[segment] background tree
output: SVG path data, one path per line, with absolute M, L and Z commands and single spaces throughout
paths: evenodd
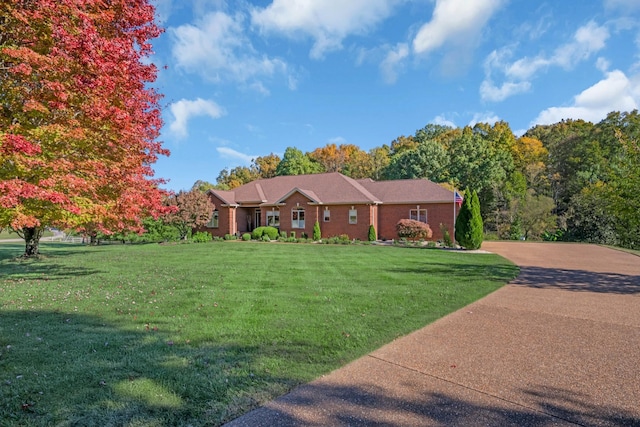
M 306 155 L 300 150 L 294 147 L 288 147 L 285 151 L 283 157 L 276 170 L 276 176 L 291 175 L 296 175 L 320 173 L 323 172 L 323 167 Z
M 196 190 L 186 192 L 180 191 L 179 193 L 169 196 L 166 201 L 166 205 L 174 208 L 172 212 L 167 215 L 163 218 L 166 223 L 174 225 L 179 231 L 181 240 L 185 240 L 192 230 L 206 225 L 211 219 L 214 208 L 215 207 L 206 193 Z
M 557 218 L 552 212 L 554 207 L 553 199 L 543 195 L 536 195 L 534 189 L 529 189 L 526 194 L 523 200 L 519 201 L 518 205 L 519 209 L 518 215 L 519 223 L 522 229 L 524 239 L 540 239 L 545 232 L 555 233 Z
M 255 171 L 259 178 L 264 179 L 272 178 L 276 176 L 277 167 L 281 160 L 279 156 L 275 154 L 271 153 L 265 156 L 260 156 L 253 160 L 252 167 Z
M 217 188 L 217 186 L 216 185 L 206 181 L 201 180 L 197 180 L 193 185 L 191 189 L 192 190 L 197 190 L 202 192 L 206 192 L 209 190 Z
M 442 145 L 435 140 L 429 139 L 430 140 L 421 141 L 417 148 L 405 150 L 391 158 L 390 162 L 385 171 L 384 175 L 385 179 L 417 179 L 426 178 L 436 182 L 441 182 L 445 180 L 446 176 L 446 172 L 449 161 L 448 155 Z
M 412 135 L 406 137 L 402 135 L 392 141 L 390 145 L 389 154 L 392 157 L 401 153 L 404 151 L 414 149 L 418 147 L 418 143 Z
M 367 168 L 368 172 L 366 176 L 374 180 L 379 180 L 383 179 L 384 174 L 385 170 L 388 165 L 390 161 L 390 147 L 386 145 L 379 147 L 375 147 L 371 149 L 368 153 L 368 164 Z
M 17 0 L 0 2 L 0 226 L 10 226 L 25 238 L 25 256 L 36 255 L 42 230 L 48 226 L 80 228 L 92 232 L 111 232 L 124 229 L 141 230 L 141 220 L 149 215 L 156 216 L 162 213 L 165 193 L 157 187 L 162 181 L 153 179 L 152 165 L 159 155 L 169 155 L 156 140 L 162 125 L 158 103 L 159 95 L 148 85 L 156 79 L 156 68 L 147 59 L 151 53 L 150 39 L 159 35 L 160 31 L 154 23 L 154 8 L 145 0 L 78 1 Z
M 216 180 L 218 188 L 229 190 L 243 185 L 260 178 L 256 170 L 253 170 L 245 166 L 237 166 L 230 171 L 226 168 L 221 171 Z

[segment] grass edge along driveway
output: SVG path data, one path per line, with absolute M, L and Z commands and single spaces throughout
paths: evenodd
M 207 244 L 106 246 L 90 247 L 43 243 L 41 259 L 24 261 L 16 259 L 24 248 L 19 244 L 0 244 L 0 424 L 9 426 L 86 425 L 115 426 L 220 425 L 284 393 L 466 305 L 499 288 L 517 275 L 517 267 L 493 254 L 473 254 L 418 248 L 234 242 L 216 242 Z

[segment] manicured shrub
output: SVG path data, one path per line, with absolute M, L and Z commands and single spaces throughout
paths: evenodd
M 282 230 L 280 232 L 280 239 L 282 240 L 286 240 L 288 236 L 286 231 Z
M 278 237 L 279 233 L 277 228 L 270 226 L 268 226 L 264 228 L 263 237 L 264 235 L 268 236 L 270 240 L 276 240 Z
M 248 241 L 252 239 L 251 233 L 244 233 L 242 236 L 242 240 L 244 241 Z
M 440 226 L 441 231 L 443 236 L 443 242 L 445 247 L 452 247 L 453 243 L 448 229 L 445 225 L 441 223 Z
M 369 226 L 368 235 L 368 241 L 372 242 L 377 240 L 377 234 L 374 226 L 372 225 Z
M 317 220 L 314 224 L 313 233 L 313 240 L 316 241 L 322 240 L 321 239 L 321 232 L 320 225 L 318 221 Z
M 212 241 L 213 239 L 211 234 L 206 232 L 196 232 L 196 233 L 192 235 L 190 240 L 195 243 L 204 243 Z
M 251 232 L 252 238 L 252 239 L 256 240 L 260 240 L 265 231 L 265 228 L 267 227 L 261 226 L 256 228 Z
M 483 224 L 480 212 L 480 205 L 476 191 L 471 192 L 467 189 L 465 192 L 465 198 L 459 214 L 456 220 L 455 231 L 455 237 L 459 245 L 467 249 L 473 250 L 481 247 L 483 239 Z
M 430 239 L 432 236 L 432 231 L 428 224 L 416 220 L 406 219 L 401 219 L 396 225 L 398 237 L 408 239 L 414 240 L 423 239 Z

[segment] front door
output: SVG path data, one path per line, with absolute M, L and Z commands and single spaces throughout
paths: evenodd
M 255 212 L 255 228 L 259 227 L 262 223 L 261 218 L 261 211 L 260 209 L 256 209 Z

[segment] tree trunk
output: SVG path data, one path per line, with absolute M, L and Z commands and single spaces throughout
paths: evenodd
M 25 241 L 25 252 L 23 256 L 27 258 L 39 255 L 39 245 L 40 239 L 43 233 L 43 229 L 39 227 L 26 227 L 22 229 L 22 233 Z

